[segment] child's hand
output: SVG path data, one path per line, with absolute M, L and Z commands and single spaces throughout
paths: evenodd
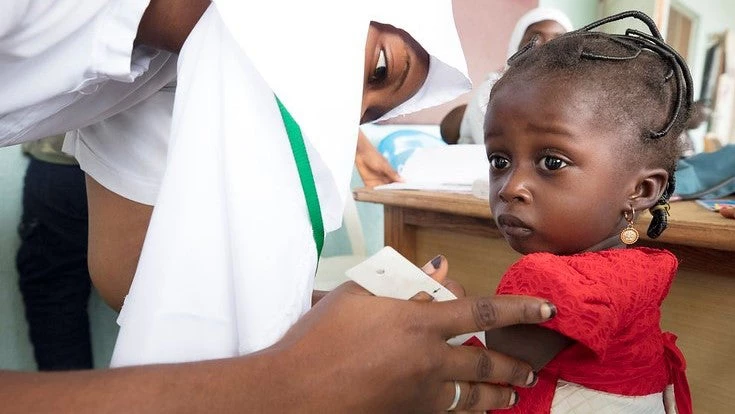
M 726 206 L 722 206 L 719 211 L 722 216 L 726 218 L 735 219 L 735 207 Z
M 433 279 L 440 283 L 456 296 L 458 298 L 464 297 L 466 295 L 463 286 L 458 282 L 448 278 L 448 262 L 443 255 L 438 255 L 433 259 L 422 267 L 422 270 Z M 420 292 L 410 299 L 414 300 L 431 301 L 433 298 L 427 292 Z

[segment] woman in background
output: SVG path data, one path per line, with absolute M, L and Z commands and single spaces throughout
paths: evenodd
M 486 109 L 491 89 L 507 67 L 507 63 L 503 69 L 488 74 L 486 80 L 475 88 L 467 104 L 455 108 L 441 121 L 442 136 L 448 143 L 467 144 L 484 144 L 484 138 L 483 129 Z M 526 12 L 517 22 L 511 35 L 506 55 L 506 60 L 512 56 L 523 46 L 534 39 L 538 46 L 574 29 L 571 21 L 562 11 L 553 8 L 539 7 Z

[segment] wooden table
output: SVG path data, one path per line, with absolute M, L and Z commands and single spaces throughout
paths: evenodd
M 678 344 L 688 360 L 688 375 L 696 413 L 722 413 L 735 412 L 735 220 L 726 219 L 692 202 L 672 202 L 668 229 L 655 241 L 647 239 L 645 235 L 651 216 L 640 218 L 636 226 L 643 238 L 638 244 L 669 249 L 680 259 L 679 273 L 663 306 L 663 328 L 679 335 Z M 493 221 L 488 202 L 469 195 L 412 191 L 358 189 L 354 193 L 355 200 L 383 204 L 385 212 L 385 244 L 393 247 L 414 263 L 421 265 L 440 253 L 445 255 L 449 261 L 451 277 L 461 282 L 470 294 L 491 294 L 505 270 L 521 256 L 508 246 Z

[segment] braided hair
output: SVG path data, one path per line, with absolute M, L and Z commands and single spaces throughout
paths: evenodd
M 684 131 L 692 105 L 692 79 L 686 63 L 677 52 L 665 43 L 654 22 L 646 15 L 638 11 L 629 11 L 605 18 L 559 37 L 539 47 L 534 38 L 508 60 L 509 67 L 493 88 L 489 100 L 503 84 L 513 81 L 568 80 L 577 87 L 593 90 L 600 98 L 595 102 L 601 121 L 613 128 L 626 128 L 636 139 L 632 142 L 621 140 L 621 153 L 626 154 L 628 162 L 663 168 L 669 173 L 668 185 L 654 206 L 649 209 L 653 217 L 647 233 L 650 238 L 657 238 L 667 228 L 668 202 L 675 189 L 674 173 L 681 150 L 679 135 Z M 610 34 L 591 30 L 608 23 L 633 17 L 646 24 L 652 34 L 647 34 L 634 29 L 627 29 L 625 34 Z

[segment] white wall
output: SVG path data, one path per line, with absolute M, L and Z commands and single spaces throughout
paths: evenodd
M 21 194 L 23 174 L 27 163 L 26 159 L 21 155 L 20 146 L 5 148 L 0 148 L 0 368 L 7 369 L 21 370 L 33 369 L 35 365 L 27 333 L 27 326 L 22 311 L 21 299 L 17 282 L 18 278 L 15 266 L 15 253 L 19 245 L 19 239 L 16 231 L 21 213 Z
M 594 21 L 598 18 L 598 4 L 597 0 L 539 0 L 539 6 L 544 7 L 549 7 L 558 9 L 564 12 L 570 19 L 576 29 Z
M 695 84 L 695 99 L 698 99 L 700 91 L 702 74 L 704 63 L 706 50 L 709 45 L 709 37 L 711 34 L 721 32 L 727 29 L 735 30 L 735 2 L 730 0 L 672 0 L 672 4 L 679 4 L 698 15 L 699 19 L 694 35 L 695 37 L 693 55 L 689 62 Z

